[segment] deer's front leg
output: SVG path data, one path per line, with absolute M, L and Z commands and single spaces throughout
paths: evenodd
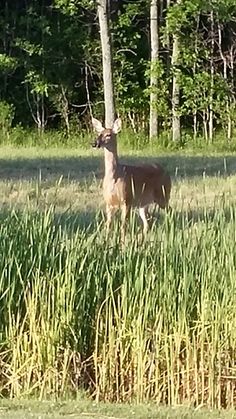
M 106 206 L 106 232 L 108 236 L 109 233 L 111 224 L 113 215 L 115 211 L 115 208 L 112 206 L 108 204 Z
M 121 216 L 122 220 L 121 231 L 121 237 L 123 242 L 125 241 L 125 237 L 126 223 L 127 218 L 130 212 L 130 206 L 126 205 L 128 204 L 123 204 L 121 209 L 122 211 Z

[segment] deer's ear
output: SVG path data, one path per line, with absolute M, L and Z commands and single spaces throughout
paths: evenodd
M 121 131 L 121 127 L 122 123 L 120 118 L 117 118 L 114 123 L 113 126 L 113 132 L 116 134 Z
M 99 135 L 104 129 L 100 121 L 95 118 L 92 118 L 92 123 L 93 127 L 97 132 Z

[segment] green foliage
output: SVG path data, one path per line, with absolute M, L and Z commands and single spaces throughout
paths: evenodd
M 213 93 L 213 102 L 215 119 L 218 124 L 223 122 L 227 116 L 227 105 L 229 98 L 230 93 L 228 83 L 219 75 L 214 75 L 213 90 L 212 92 L 212 79 L 210 74 L 206 72 L 195 73 L 192 77 L 181 74 L 181 85 L 183 93 L 183 103 L 181 107 L 181 111 L 183 115 L 196 112 L 201 115 L 208 112 L 211 104 L 211 96 Z
M 5 0 L 0 7 L 0 96 L 2 101 L 12 104 L 15 110 L 14 124 L 19 124 L 26 127 L 36 124 L 39 130 L 65 127 L 67 137 L 74 128 L 75 115 L 77 113 L 80 127 L 90 127 L 91 108 L 94 115 L 103 115 L 104 111 L 100 37 L 96 11 L 97 3 L 91 0 L 54 0 L 47 2 L 32 0 L 22 3 Z M 233 127 L 235 95 L 235 71 L 231 61 L 235 39 L 234 22 L 236 14 L 235 0 L 218 1 L 194 0 L 183 0 L 179 2 L 171 2 L 168 10 L 159 8 L 159 68 L 151 70 L 157 74 L 158 83 L 155 88 L 158 98 L 156 105 L 159 117 L 160 144 L 164 137 L 169 138 L 172 114 L 172 77 L 177 71 L 181 84 L 179 114 L 181 118 L 183 132 L 193 125 L 193 112 L 197 113 L 197 125 L 201 133 L 203 126 L 202 114 L 209 111 L 209 101 L 213 102 L 212 108 L 215 133 L 218 128 L 228 131 L 229 122 Z M 149 89 L 150 31 L 149 10 L 150 2 L 140 0 L 136 2 L 116 2 L 111 4 L 111 20 L 110 24 L 113 52 L 115 95 L 117 112 L 121 115 L 126 124 L 130 124 L 137 133 L 148 132 L 149 108 Z M 172 66 L 171 62 L 173 34 L 178 35 L 179 50 L 178 65 Z M 214 49 L 212 58 L 211 27 L 211 12 L 213 12 L 213 31 Z M 210 80 L 212 61 L 214 66 L 214 80 Z M 219 28 L 221 31 L 222 43 L 219 42 Z M 226 73 L 224 67 L 223 58 L 226 58 Z M 214 84 L 210 89 L 209 83 Z
M 180 34 L 192 27 L 194 21 L 196 17 L 202 9 L 202 0 L 198 0 L 194 1 L 190 0 L 183 0 L 185 1 L 176 2 L 168 8 L 167 13 L 167 18 L 168 26 L 165 28 L 171 33 L 176 33 Z M 166 31 L 165 34 L 166 37 Z
M 147 85 L 150 85 L 145 90 L 146 97 L 149 97 L 152 90 L 157 96 L 157 100 L 155 106 L 158 112 L 158 116 L 163 118 L 163 128 L 167 128 L 168 124 L 168 120 L 170 116 L 169 113 L 168 92 L 169 84 L 169 80 L 165 72 L 164 64 L 161 60 L 157 60 L 154 64 L 153 62 L 151 66 L 152 67 L 147 69 L 145 75 L 147 78 Z M 156 79 L 156 85 L 151 87 L 149 82 L 151 73 L 155 75 Z
M 76 13 L 79 1 L 77 0 L 55 0 L 54 3 L 55 7 L 63 11 L 63 13 L 65 13 L 70 15 L 74 15 Z
M 144 77 L 148 55 L 147 54 L 147 41 L 137 26 L 137 22 L 142 19 L 147 6 L 145 1 L 140 1 L 136 3 L 125 3 L 119 12 L 116 20 L 112 21 L 112 30 L 114 42 L 114 77 L 115 89 L 117 97 L 117 108 L 124 115 L 130 112 L 133 112 L 141 115 L 146 113 L 148 106 L 148 101 L 143 93 L 145 88 L 145 79 Z
M 133 51 L 137 51 L 138 47 L 138 42 L 141 38 L 141 34 L 137 30 L 134 25 L 137 18 L 142 12 L 142 7 L 144 2 L 140 2 L 136 3 L 130 4 L 125 4 L 122 12 L 118 16 L 117 22 L 113 23 L 113 29 L 115 32 L 116 37 L 116 41 L 119 42 L 122 48 L 132 49 Z
M 33 70 L 30 70 L 26 75 L 25 79 L 25 83 L 29 83 L 31 87 L 31 93 L 35 92 L 36 93 L 40 95 L 45 95 L 47 98 L 48 94 L 48 91 L 49 87 L 47 82 L 38 74 Z
M 7 138 L 5 139 L 9 140 L 9 136 L 11 131 L 11 128 L 14 117 L 14 109 L 13 105 L 11 105 L 3 101 L 1 101 L 0 104 L 0 130 L 2 138 Z
M 62 11 L 64 14 L 72 16 L 76 15 L 79 7 L 89 8 L 93 10 L 95 6 L 95 4 L 94 0 L 54 0 L 54 7 Z
M 23 51 L 30 57 L 33 55 L 41 56 L 43 54 L 43 50 L 42 45 L 38 44 L 39 45 L 36 45 L 29 41 L 30 40 L 16 38 L 15 42 L 15 46 L 19 48 Z
M 14 70 L 17 66 L 17 59 L 14 58 L 9 56 L 6 54 L 1 53 L 0 56 L 0 71 L 4 73 L 6 73 Z

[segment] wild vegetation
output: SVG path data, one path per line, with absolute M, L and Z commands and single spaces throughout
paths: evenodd
M 12 149 L 2 149 L 1 174 L 1 207 L 0 314 L 1 335 L 0 356 L 1 361 L 0 388 L 1 396 L 18 397 L 74 396 L 83 388 L 97 400 L 138 402 L 153 400 L 159 404 L 177 405 L 182 404 L 231 407 L 235 405 L 235 269 L 235 233 L 236 229 L 235 196 L 235 157 L 185 157 L 181 155 L 163 156 L 158 159 L 170 172 L 174 181 L 170 214 L 158 213 L 147 239 L 143 239 L 141 226 L 135 216 L 131 219 L 125 245 L 121 245 L 119 218 L 114 221 L 114 234 L 107 241 L 102 214 L 97 209 L 102 207 L 99 188 L 102 160 L 85 152 L 51 150 L 46 157 L 44 149 L 16 150 L 16 158 Z M 127 161 L 132 162 L 135 156 L 122 156 Z M 153 157 L 146 154 L 146 158 L 152 162 Z
M 39 399 L 76 397 L 83 391 L 96 401 L 140 403 L 153 402 L 157 405 L 183 405 L 213 408 L 234 408 L 236 400 L 236 297 L 236 263 L 235 156 L 225 152 L 235 150 L 235 0 L 118 1 L 60 0 L 4 0 L 0 6 L 0 254 L 0 396 L 12 398 L 35 397 Z M 106 237 L 100 189 L 103 170 L 102 157 L 89 150 L 91 115 L 103 119 L 105 106 L 105 127 L 112 126 L 116 112 L 121 116 L 124 127 L 119 143 L 123 158 L 129 163 L 158 161 L 172 177 L 171 210 L 167 215 L 154 209 L 152 225 L 145 238 L 135 212 L 131 215 L 124 242 L 121 238 L 120 217 L 115 217 L 111 237 Z M 185 147 L 195 151 L 188 156 L 180 153 Z M 213 154 L 217 150 L 224 150 L 224 155 Z M 162 154 L 167 147 L 170 153 Z
M 112 52 L 116 109 L 124 122 L 135 133 L 148 132 L 150 100 L 158 116 L 157 133 L 162 144 L 174 139 L 178 146 L 183 146 L 194 138 L 194 142 L 201 142 L 204 147 L 220 135 L 225 146 L 234 139 L 235 102 L 235 29 L 236 6 L 234 0 L 209 1 L 205 0 L 151 1 L 141 0 L 133 2 L 120 0 L 109 2 L 110 29 L 112 36 Z M 104 106 L 100 40 L 97 13 L 97 2 L 86 0 L 40 0 L 16 1 L 4 0 L 0 6 L 0 120 L 1 142 L 10 136 L 10 126 L 18 127 L 14 131 L 21 139 L 25 136 L 18 133 L 27 127 L 37 127 L 39 134 L 37 140 L 40 144 L 42 133 L 48 129 L 63 127 L 65 135 L 69 137 L 76 131 L 91 128 L 91 113 L 98 118 L 104 117 Z M 155 55 L 151 54 L 153 47 L 150 35 L 151 28 L 155 33 Z

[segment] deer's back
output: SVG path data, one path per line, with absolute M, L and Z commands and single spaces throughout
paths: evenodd
M 104 177 L 103 188 L 105 201 L 110 205 L 115 206 L 119 206 L 125 203 L 131 206 L 144 206 L 154 202 L 158 203 L 162 208 L 168 205 L 171 186 L 171 181 L 169 176 L 160 165 L 145 165 L 141 166 L 119 165 L 115 178 L 111 180 L 112 179 Z

